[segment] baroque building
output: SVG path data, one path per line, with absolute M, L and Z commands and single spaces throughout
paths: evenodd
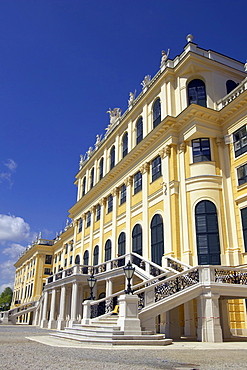
M 61 329 L 85 321 L 85 306 L 81 304 L 89 297 L 88 277 L 93 273 L 97 280 L 94 290 L 95 300 L 90 306 L 93 313 L 89 318 L 112 311 L 125 287 L 125 278 L 123 267 L 130 260 L 135 269 L 132 281 L 134 292 L 139 298 L 139 317 L 142 329 L 165 333 L 168 337 L 193 336 L 205 341 L 219 341 L 234 335 L 246 335 L 246 327 L 247 269 L 247 88 L 246 66 L 240 62 L 216 52 L 203 49 L 193 42 L 193 36 L 189 34 L 183 52 L 172 60 L 168 59 L 169 53 L 163 52 L 160 68 L 154 77 L 147 75 L 142 82 L 142 91 L 137 97 L 135 92 L 130 94 L 128 108 L 123 114 L 119 108 L 109 109 L 110 121 L 104 136 L 97 135 L 94 147 L 90 147 L 86 155 L 81 155 L 79 170 L 76 175 L 77 201 L 68 212 L 72 222 L 53 240 L 45 240 L 40 236 L 17 261 L 13 301 L 10 314 L 18 323 L 27 322 L 45 327 Z

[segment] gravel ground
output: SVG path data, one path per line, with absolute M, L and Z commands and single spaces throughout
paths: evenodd
M 212 345 L 207 345 L 207 343 L 196 343 L 176 342 L 172 345 L 159 348 L 155 347 L 131 347 L 125 348 L 102 346 L 89 347 L 85 345 L 75 342 L 75 346 L 82 346 L 78 348 L 73 348 L 74 342 L 68 341 L 64 341 L 69 346 L 63 347 L 47 345 L 34 341 L 30 341 L 27 337 L 47 339 L 47 343 L 52 343 L 52 339 L 49 341 L 49 335 L 52 331 L 29 326 L 14 326 L 0 325 L 0 369 L 18 369 L 53 370 L 57 369 L 61 370 L 94 369 L 119 369 L 138 370 L 153 369 L 190 370 L 194 369 L 199 370 L 219 370 L 228 369 L 247 370 L 247 343 L 241 344 L 234 343 L 216 344 L 217 349 L 211 349 Z M 58 345 L 62 342 L 58 339 Z

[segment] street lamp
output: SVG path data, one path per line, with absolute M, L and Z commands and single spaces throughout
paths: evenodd
M 87 279 L 89 287 L 90 287 L 90 295 L 89 299 L 92 300 L 94 300 L 95 297 L 93 295 L 93 289 L 96 283 L 97 279 L 94 277 L 93 272 L 92 272 L 91 276 Z
M 126 294 L 133 294 L 133 290 L 131 288 L 131 282 L 130 282 L 133 276 L 135 269 L 130 262 L 130 260 L 127 265 L 124 267 L 123 268 L 125 275 L 128 281 L 127 288 L 125 291 Z

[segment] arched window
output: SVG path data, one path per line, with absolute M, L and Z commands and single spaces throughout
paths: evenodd
M 220 247 L 218 225 L 217 213 L 215 205 L 211 201 L 205 200 L 200 202 L 196 205 L 195 212 L 196 234 L 197 242 L 198 264 L 201 265 L 208 265 L 206 264 L 215 265 L 220 265 Z
M 140 142 L 142 141 L 143 137 L 143 120 L 141 116 L 137 121 L 136 126 L 136 145 Z
M 118 239 L 118 256 L 124 255 L 126 252 L 126 236 L 124 232 L 121 232 Z
M 153 218 L 151 222 L 151 260 L 157 264 L 161 266 L 162 264 L 162 257 L 164 253 L 164 240 L 163 225 L 163 221 L 161 216 L 157 214 L 153 217 Z
M 84 253 L 83 258 L 83 265 L 88 265 L 89 263 L 89 253 L 87 249 Z
M 195 79 L 188 83 L 188 103 L 189 105 L 193 103 L 196 104 L 206 107 L 206 90 L 205 85 L 203 81 L 199 79 Z
M 94 249 L 93 256 L 93 263 L 94 267 L 96 265 L 98 265 L 99 261 L 99 247 L 97 244 Z
M 112 146 L 111 150 L 110 151 L 110 169 L 112 169 L 115 165 L 115 146 Z
M 91 190 L 94 184 L 94 166 L 91 171 L 90 180 L 90 188 Z
M 99 164 L 99 179 L 100 181 L 103 177 L 103 170 L 104 162 L 104 158 L 102 157 Z
M 153 128 L 155 128 L 161 121 L 161 108 L 160 99 L 158 98 L 155 102 L 153 106 Z
M 75 264 L 80 264 L 80 257 L 78 254 L 75 258 Z
M 127 132 L 123 135 L 122 142 L 122 157 L 124 158 L 128 153 L 128 134 Z
M 232 80 L 227 80 L 226 85 L 227 94 L 229 94 L 232 90 L 236 88 L 238 84 L 236 83 Z
M 86 192 L 86 177 L 83 178 L 82 189 L 82 196 L 84 196 Z
M 108 239 L 105 244 L 105 262 L 109 260 L 111 260 L 111 241 L 112 240 Z
M 132 251 L 137 254 L 142 255 L 142 228 L 140 224 L 138 224 L 133 228 L 132 235 Z

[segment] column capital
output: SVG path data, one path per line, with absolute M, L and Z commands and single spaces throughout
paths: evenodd
M 128 186 L 133 184 L 133 176 L 131 175 L 132 176 L 128 176 L 125 181 L 125 185 Z
M 143 174 L 147 173 L 145 172 L 149 173 L 150 167 L 150 162 L 146 162 L 140 166 L 140 172 Z
M 180 153 L 183 152 L 185 152 L 186 148 L 186 143 L 183 141 L 184 142 L 180 143 L 179 148 Z
M 103 197 L 99 202 L 100 205 L 102 206 L 106 206 L 107 201 L 107 197 Z
M 118 196 L 119 192 L 119 187 L 115 187 L 112 191 L 112 195 L 114 196 Z
M 224 141 L 223 138 L 219 137 L 216 137 L 216 144 L 219 148 L 219 146 L 223 146 L 224 145 Z
M 94 214 L 96 207 L 95 205 L 91 207 L 89 211 L 90 211 L 91 214 Z

